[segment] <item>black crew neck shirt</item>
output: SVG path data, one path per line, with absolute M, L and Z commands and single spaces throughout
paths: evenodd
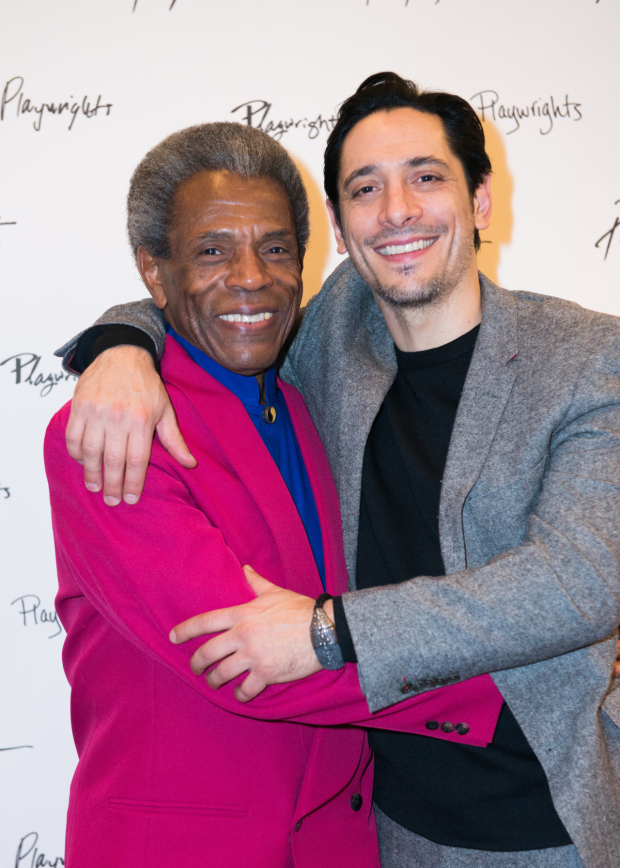
M 440 549 L 438 522 L 440 489 L 455 417 L 478 333 L 478 327 L 442 347 L 414 353 L 397 352 L 398 374 L 374 422 L 364 454 L 357 561 L 357 585 L 358 589 L 402 582 L 417 575 L 442 576 L 445 572 Z M 374 800 L 385 814 L 406 828 L 430 840 L 447 846 L 494 851 L 520 851 L 569 845 L 571 840 L 553 806 L 545 773 L 506 703 L 503 705 L 493 743 L 485 749 L 422 736 L 369 729 L 369 740 L 375 754 Z M 336 626 L 346 659 L 354 661 L 354 651 L 340 598 L 335 601 Z

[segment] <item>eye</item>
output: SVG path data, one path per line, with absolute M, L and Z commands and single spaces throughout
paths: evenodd
M 354 197 L 369 194 L 376 188 L 372 185 L 365 185 L 354 192 Z
M 423 182 L 425 183 L 439 180 L 440 179 L 436 176 L 431 174 L 426 174 L 421 176 L 416 180 L 419 182 Z
M 271 254 L 276 254 L 284 253 L 288 252 L 283 247 L 279 246 L 276 246 L 269 248 L 268 253 Z
M 222 251 L 217 248 L 213 247 L 210 247 L 202 251 L 202 255 L 214 256 L 218 255 L 222 255 Z

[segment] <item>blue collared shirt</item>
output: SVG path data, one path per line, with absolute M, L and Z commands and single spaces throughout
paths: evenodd
M 199 366 L 239 398 L 279 470 L 296 506 L 310 543 L 324 589 L 325 585 L 325 568 L 321 529 L 314 497 L 290 415 L 284 398 L 277 386 L 277 377 L 275 364 L 265 372 L 264 393 L 267 404 L 260 404 L 260 390 L 256 377 L 241 375 L 228 370 L 183 338 L 167 323 L 166 330 Z M 262 417 L 265 407 L 273 407 L 276 412 L 275 422 L 269 423 Z

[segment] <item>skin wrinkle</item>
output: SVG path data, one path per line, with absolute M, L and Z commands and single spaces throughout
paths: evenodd
M 175 219 L 170 231 L 171 258 L 155 258 L 142 246 L 138 252 L 138 267 L 158 307 L 163 310 L 168 323 L 182 336 L 225 367 L 237 373 L 256 377 L 261 388 L 265 371 L 274 361 L 298 313 L 302 290 L 301 268 L 292 210 L 286 194 L 279 185 L 266 178 L 243 178 L 227 172 L 199 172 L 178 190 L 174 207 Z M 233 313 L 252 314 L 270 311 L 274 315 L 257 326 L 225 322 L 218 317 Z

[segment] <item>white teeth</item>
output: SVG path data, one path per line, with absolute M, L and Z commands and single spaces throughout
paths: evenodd
M 421 249 L 425 249 L 434 243 L 435 239 L 415 241 L 404 245 L 392 245 L 380 248 L 378 252 L 382 255 L 392 255 L 416 251 Z
M 270 319 L 274 315 L 273 312 L 263 312 L 254 315 L 238 314 L 222 315 L 217 317 L 225 321 L 234 322 L 253 323 Z

